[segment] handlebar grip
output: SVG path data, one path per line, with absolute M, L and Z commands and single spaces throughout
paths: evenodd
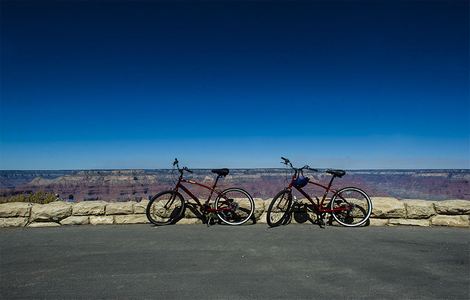
M 173 166 L 177 165 L 179 163 L 176 157 L 173 163 Z
M 190 173 L 192 173 L 194 172 L 186 167 L 183 167 L 183 171 L 184 170 Z

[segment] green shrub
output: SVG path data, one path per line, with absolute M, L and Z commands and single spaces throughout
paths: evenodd
M 15 202 L 29 202 L 33 203 L 44 204 L 52 202 L 58 200 L 56 196 L 54 194 L 42 191 L 39 191 L 34 193 L 28 194 L 21 194 L 9 196 L 0 197 L 0 203 Z

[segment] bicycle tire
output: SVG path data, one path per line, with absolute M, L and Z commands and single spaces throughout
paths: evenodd
M 150 201 L 147 206 L 146 213 L 148 220 L 153 224 L 159 226 L 173 224 L 180 220 L 184 213 L 185 207 L 185 202 L 183 196 L 179 193 L 175 191 L 164 191 L 152 197 Z M 164 207 L 168 205 L 169 203 L 170 207 Z M 168 199 L 165 197 L 169 197 Z
M 352 204 L 354 211 L 352 210 L 345 211 L 333 212 L 331 214 L 336 222 L 343 226 L 348 227 L 357 227 L 362 225 L 368 221 L 372 212 L 372 203 L 369 196 L 362 190 L 358 188 L 354 187 L 345 187 L 335 193 L 332 198 L 330 202 L 330 207 L 332 210 L 335 208 L 350 204 Z M 348 198 L 349 193 L 354 193 L 361 195 L 364 199 L 358 199 L 350 197 Z
M 251 195 L 246 191 L 242 189 L 238 188 L 228 188 L 220 193 L 215 201 L 214 206 L 217 210 L 217 215 L 222 222 L 228 225 L 241 225 L 247 222 L 253 215 L 255 208 L 255 204 L 253 199 Z M 226 209 L 228 210 L 221 211 L 221 209 Z
M 285 225 L 290 222 L 289 218 L 290 210 L 292 203 L 292 195 L 291 191 L 286 189 L 281 191 L 274 197 L 269 206 L 267 211 L 267 215 L 266 219 L 268 226 L 272 227 L 276 227 L 280 225 Z M 279 219 L 275 221 L 273 219 L 274 216 L 279 217 Z M 278 202 L 279 201 L 278 205 L 274 205 Z M 282 207 L 279 204 L 283 204 Z

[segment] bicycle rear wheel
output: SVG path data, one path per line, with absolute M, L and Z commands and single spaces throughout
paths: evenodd
M 150 222 L 156 225 L 165 225 L 172 224 L 178 221 L 183 215 L 185 207 L 185 203 L 183 198 L 181 194 L 177 192 L 173 191 L 166 191 L 158 194 L 153 197 L 150 201 L 147 207 L 146 212 L 147 217 Z
M 225 223 L 229 225 L 239 225 L 243 224 L 249 220 L 252 216 L 254 212 L 255 206 L 254 201 L 249 193 L 242 189 L 236 188 L 230 188 L 225 190 L 219 195 L 215 201 L 214 205 L 217 210 L 217 214 L 220 220 Z
M 290 190 L 283 190 L 276 195 L 271 202 L 268 208 L 267 213 L 267 223 L 270 227 L 274 227 L 287 224 L 290 220 L 289 221 L 290 214 L 290 210 L 292 203 L 292 194 Z
M 352 187 L 348 187 L 340 190 L 331 198 L 330 207 L 333 210 L 338 210 L 331 213 L 335 221 L 343 226 L 350 227 L 355 227 L 360 226 L 367 222 L 372 212 L 372 203 L 369 197 L 365 192 L 358 188 Z

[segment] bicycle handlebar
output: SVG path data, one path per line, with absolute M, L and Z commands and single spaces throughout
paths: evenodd
M 318 172 L 318 170 L 314 168 L 311 168 L 307 165 L 306 165 L 303 167 L 299 169 L 305 169 L 310 170 L 316 172 Z
M 294 168 L 291 163 L 289 159 L 282 157 L 280 158 L 285 161 L 280 163 L 282 163 L 291 167 L 292 168 Z
M 182 171 L 186 171 L 190 173 L 192 173 L 194 172 L 186 167 L 184 167 L 183 166 Z
M 186 167 L 184 167 L 180 168 L 179 166 L 179 162 L 176 157 L 173 163 L 173 166 L 176 166 L 178 170 L 182 175 L 183 173 L 183 171 L 190 172 L 188 173 L 193 173 L 193 171 Z
M 309 170 L 314 172 L 318 172 L 318 170 L 313 168 L 311 168 L 307 165 L 306 165 L 301 168 L 295 168 L 292 164 L 289 159 L 282 157 L 280 158 L 285 161 L 280 163 L 282 163 L 289 166 L 296 171 Z

